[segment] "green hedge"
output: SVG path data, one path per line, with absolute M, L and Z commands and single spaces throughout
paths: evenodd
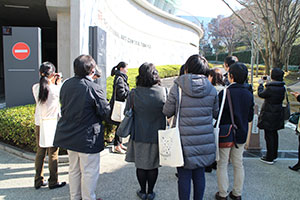
M 4 109 L 0 110 L 0 139 L 10 144 L 14 144 L 14 145 L 30 151 L 36 151 L 35 142 L 35 135 L 34 131 L 35 127 L 34 122 L 34 117 L 35 105 L 27 105 L 25 106 L 21 106 L 9 108 Z
M 28 105 L 22 106 L 8 108 L 0 110 L 0 140 L 5 142 L 16 146 L 29 151 L 36 151 L 36 146 L 34 129 L 35 129 L 34 121 L 34 117 L 35 105 Z M 157 69 L 161 78 L 170 77 L 175 76 L 179 74 L 180 65 L 166 65 L 162 66 L 157 66 Z M 130 68 L 128 71 L 128 80 L 131 88 L 135 87 L 135 79 L 138 74 L 138 68 Z M 116 127 L 112 125 L 104 123 L 105 129 L 105 134 L 104 136 L 106 141 L 110 141 L 113 137 L 114 132 Z M 107 95 L 110 99 L 112 90 L 113 77 L 108 77 L 107 82 Z

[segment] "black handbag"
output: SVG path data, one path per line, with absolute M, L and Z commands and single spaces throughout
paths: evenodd
M 132 136 L 134 133 L 134 114 L 133 110 L 134 106 L 134 94 L 132 90 L 131 94 L 130 99 L 131 97 L 131 105 L 130 109 L 125 112 L 125 116 L 121 123 L 120 124 L 116 132 L 116 134 L 120 137 L 126 137 L 131 134 Z
M 226 94 L 228 102 L 230 113 L 231 120 L 231 124 L 228 124 L 220 125 L 219 138 L 219 147 L 222 148 L 230 148 L 234 146 L 237 148 L 238 148 L 235 142 L 235 138 L 237 127 L 235 124 L 234 119 L 233 109 L 232 104 L 231 97 L 229 89 L 227 89 L 227 93 Z
M 289 119 L 289 123 L 290 122 L 294 124 L 298 124 L 299 119 L 300 115 L 300 112 L 296 112 L 292 113 Z

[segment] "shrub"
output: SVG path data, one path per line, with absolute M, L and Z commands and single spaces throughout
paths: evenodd
M 35 130 L 34 119 L 34 115 L 35 105 L 28 105 L 24 106 L 21 106 L 3 109 L 4 110 L 0 110 L 0 139 L 8 143 L 13 144 L 18 147 L 31 151 L 35 151 L 36 149 L 35 135 L 34 130 Z

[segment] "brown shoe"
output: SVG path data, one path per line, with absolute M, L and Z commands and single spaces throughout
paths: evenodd
M 230 198 L 234 200 L 241 200 L 242 199 L 241 196 L 237 196 L 233 195 L 232 190 L 229 195 Z
M 219 192 L 218 191 L 215 195 L 215 199 L 218 200 L 227 200 L 227 197 L 223 197 L 219 196 Z

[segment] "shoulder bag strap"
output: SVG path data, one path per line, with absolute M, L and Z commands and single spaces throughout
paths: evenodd
M 178 108 L 176 120 L 176 126 L 178 129 L 179 125 L 179 116 L 181 101 L 182 95 L 182 91 L 179 85 L 178 88 L 178 95 L 179 93 L 178 100 Z
M 234 121 L 234 116 L 232 102 L 230 92 L 230 91 L 228 88 L 227 95 L 228 101 L 230 113 L 232 125 L 234 129 L 233 130 L 233 141 L 236 148 L 238 148 L 238 147 L 236 143 L 236 131 L 234 131 L 238 128 L 237 127 Z
M 285 93 L 287 104 L 289 104 L 288 94 L 287 91 L 286 87 L 284 87 L 285 89 Z
M 113 96 L 115 102 L 116 99 L 116 92 L 117 88 L 116 90 L 116 84 L 119 79 L 121 79 L 121 78 L 119 75 L 118 77 L 114 83 L 114 96 L 113 94 L 114 98 Z
M 225 87 L 223 91 L 223 94 L 221 106 L 219 112 L 218 118 L 217 121 L 216 128 L 219 128 L 220 122 L 224 107 L 226 97 L 227 87 Z

